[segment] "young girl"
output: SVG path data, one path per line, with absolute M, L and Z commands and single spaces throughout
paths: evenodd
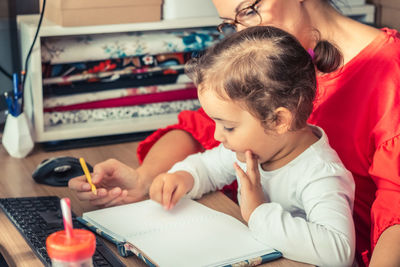
M 305 123 L 312 110 L 316 87 L 316 76 L 311 57 L 293 36 L 277 28 L 265 26 L 250 27 L 229 37 L 207 51 L 205 55 L 192 61 L 186 71 L 198 87 L 199 99 L 204 110 L 216 123 L 214 138 L 221 143 L 217 148 L 187 157 L 184 161 L 176 163 L 169 172 L 157 176 L 150 187 L 149 197 L 171 210 L 181 197 L 199 198 L 205 193 L 219 189 L 237 179 L 239 186 L 238 197 L 242 215 L 256 238 L 282 252 L 285 258 L 321 266 L 351 266 L 355 251 L 355 235 L 352 217 L 354 193 L 354 184 L 351 173 L 346 170 L 336 153 L 329 145 L 328 140 L 322 129 Z

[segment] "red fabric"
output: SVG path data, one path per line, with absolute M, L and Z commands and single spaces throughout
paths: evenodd
M 337 152 L 345 165 L 353 174 L 356 186 L 354 212 L 357 240 L 357 255 L 369 249 L 371 255 L 381 233 L 390 226 L 400 223 L 400 93 L 400 37 L 396 30 L 383 29 L 383 32 L 358 55 L 345 65 L 342 70 L 318 78 L 319 87 L 314 110 L 308 122 L 318 125 L 326 131 L 331 145 Z
M 147 154 L 149 150 L 156 141 L 166 133 L 172 130 L 177 129 L 184 130 L 188 132 L 206 149 L 210 149 L 220 144 L 213 138 L 214 134 L 215 125 L 214 123 L 201 108 L 196 111 L 182 111 L 178 116 L 178 123 L 156 131 L 139 144 L 137 151 L 137 156 L 140 163 L 141 163 Z
M 319 86 L 314 110 L 308 122 L 323 127 L 327 134 L 331 145 L 336 150 L 346 166 L 353 174 L 356 185 L 354 216 L 357 238 L 357 258 L 362 266 L 367 251 L 372 251 L 381 233 L 390 226 L 400 223 L 400 92 L 400 37 L 396 30 L 383 29 L 379 36 L 341 69 L 334 73 L 319 77 L 318 82 Z M 158 131 L 140 144 L 138 150 L 138 158 L 142 161 L 152 144 L 166 132 L 172 129 L 183 129 L 188 131 L 208 149 L 218 144 L 213 140 L 213 122 L 200 110 L 198 115 L 190 115 L 182 113 L 178 124 Z
M 116 98 L 95 101 L 82 103 L 56 107 L 44 108 L 44 112 L 66 111 L 77 110 L 89 109 L 108 108 L 130 106 L 162 102 L 184 100 L 193 99 L 197 99 L 197 88 L 185 88 L 185 89 L 160 92 L 138 95 L 133 95 Z
M 369 252 L 368 250 L 361 253 L 362 262 L 364 262 L 365 266 L 369 266 L 369 261 L 370 263 L 369 259 L 369 255 L 368 257 Z

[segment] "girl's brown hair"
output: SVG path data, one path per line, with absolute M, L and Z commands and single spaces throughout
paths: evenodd
M 193 59 L 186 65 L 186 72 L 200 90 L 215 90 L 221 96 L 243 104 L 256 117 L 262 121 L 264 127 L 268 129 L 269 123 L 279 121 L 279 117 L 274 111 L 281 106 L 291 111 L 294 117 L 291 129 L 295 130 L 303 128 L 313 108 L 313 102 L 316 90 L 316 77 L 315 68 L 311 56 L 292 35 L 280 29 L 269 26 L 255 26 L 243 30 L 227 37 L 206 51 L 203 56 Z

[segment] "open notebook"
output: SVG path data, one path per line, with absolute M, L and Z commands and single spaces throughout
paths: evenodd
M 121 255 L 126 256 L 132 252 L 150 266 L 172 267 L 189 266 L 227 266 L 239 263 L 256 265 L 282 257 L 281 253 L 254 239 L 248 227 L 233 217 L 209 208 L 193 200 L 187 199 L 181 199 L 177 205 L 171 210 L 167 211 L 159 204 L 151 200 L 146 200 L 141 202 L 108 208 L 84 213 L 78 220 L 86 224 L 90 229 L 117 244 Z

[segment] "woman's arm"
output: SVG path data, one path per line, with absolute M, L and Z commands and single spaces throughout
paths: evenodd
M 370 266 L 400 266 L 400 180 L 399 176 L 400 164 L 400 137 L 399 135 L 385 142 L 375 151 L 372 163 L 369 172 L 377 187 L 377 191 L 374 192 L 376 197 L 372 206 L 371 212 L 372 224 L 372 240 L 373 252 L 371 256 Z
M 377 243 L 371 258 L 370 265 L 368 266 L 373 267 L 398 266 L 400 266 L 400 225 L 393 225 L 385 230 L 381 235 Z

